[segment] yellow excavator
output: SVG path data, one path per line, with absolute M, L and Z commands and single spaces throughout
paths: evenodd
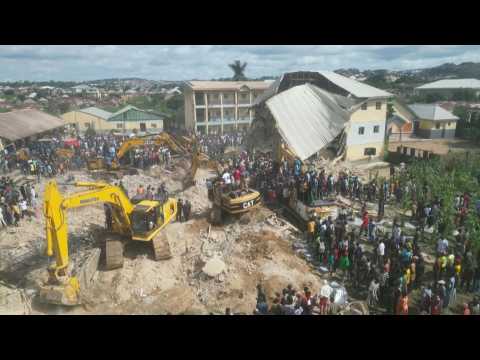
M 77 182 L 74 186 L 87 189 L 65 197 L 60 193 L 56 181 L 52 180 L 46 186 L 44 197 L 44 212 L 46 227 L 47 255 L 55 257 L 55 263 L 48 270 L 49 275 L 46 283 L 40 287 L 40 299 L 48 303 L 64 305 L 77 305 L 81 303 L 81 291 L 79 278 L 76 274 L 81 274 L 83 270 L 75 269 L 69 260 L 69 251 L 67 217 L 67 210 L 82 207 L 103 203 L 110 209 L 107 232 L 105 238 L 105 264 L 107 270 L 123 267 L 123 246 L 126 241 L 152 242 L 154 255 L 156 260 L 165 260 L 171 258 L 170 246 L 165 234 L 162 230 L 176 217 L 177 209 L 177 200 L 169 197 L 165 202 L 146 200 L 141 200 L 133 204 L 120 187 L 104 183 Z
M 120 164 L 120 159 L 123 158 L 128 151 L 136 147 L 147 145 L 164 146 L 168 146 L 173 152 L 184 155 L 188 152 L 184 146 L 170 134 L 164 132 L 154 137 L 142 137 L 129 139 L 123 142 L 117 152 L 115 157 L 109 165 L 103 157 L 97 157 L 87 160 L 87 168 L 92 171 L 106 170 L 112 172 L 118 172 L 123 169 Z M 128 173 L 136 173 L 130 169 Z

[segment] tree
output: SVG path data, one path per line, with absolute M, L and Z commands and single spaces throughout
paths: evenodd
M 232 70 L 234 72 L 234 76 L 232 78 L 233 81 L 243 81 L 247 79 L 244 74 L 245 69 L 247 65 L 246 61 L 243 63 L 239 60 L 235 60 L 233 64 L 228 65 Z

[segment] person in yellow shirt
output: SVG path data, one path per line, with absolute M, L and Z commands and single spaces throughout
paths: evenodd
M 309 242 L 313 242 L 314 238 L 315 230 L 315 222 L 313 216 L 307 224 L 307 239 Z

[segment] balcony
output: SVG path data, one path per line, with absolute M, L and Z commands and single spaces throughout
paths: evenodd
M 220 124 L 221 122 L 221 117 L 211 117 L 210 119 L 209 117 L 208 123 L 210 124 L 214 123 L 212 124 L 216 123 Z

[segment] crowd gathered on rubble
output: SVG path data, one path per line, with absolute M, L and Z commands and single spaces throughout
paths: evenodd
M 389 179 L 364 181 L 352 172 L 335 173 L 313 167 L 305 167 L 298 159 L 293 161 L 275 161 L 270 154 L 239 152 L 224 157 L 226 148 L 243 145 L 244 133 L 225 135 L 199 135 L 198 140 L 201 150 L 211 158 L 220 160 L 221 168 L 219 179 L 223 187 L 230 189 L 249 187 L 259 190 L 265 203 L 274 207 L 287 205 L 294 199 L 309 205 L 342 197 L 359 206 L 359 211 L 354 212 L 352 206 L 340 206 L 337 217 L 322 218 L 314 216 L 307 222 L 305 236 L 318 268 L 349 286 L 349 290 L 364 297 L 371 310 L 404 315 L 411 313 L 412 302 L 411 295 L 414 288 L 420 292 L 420 303 L 416 305 L 418 313 L 436 315 L 444 313 L 446 309 L 461 306 L 463 314 L 480 314 L 480 253 L 474 251 L 465 227 L 467 213 L 474 210 L 480 217 L 480 200 L 472 199 L 469 193 L 457 194 L 455 198 L 454 220 L 457 235 L 453 244 L 443 235 L 439 213 L 444 205 L 440 194 L 433 194 L 428 184 L 418 184 L 400 181 L 395 169 L 391 168 Z M 77 138 L 75 144 L 68 147 L 75 153 L 71 158 L 61 158 L 55 150 L 66 146 L 59 138 L 53 138 L 51 142 L 28 144 L 29 160 L 19 160 L 14 151 L 4 150 L 0 159 L 0 223 L 2 227 L 17 226 L 36 214 L 38 196 L 33 182 L 15 184 L 9 176 L 12 170 L 19 169 L 26 175 L 32 175 L 38 180 L 64 174 L 70 170 L 84 168 L 86 159 L 97 156 L 112 160 L 121 144 L 120 140 L 110 135 L 98 135 L 89 137 Z M 315 294 L 306 286 L 300 292 L 291 284 L 276 293 L 273 301 L 268 301 L 265 291 L 259 283 L 255 314 L 328 314 L 335 302 L 331 291 Z M 405 197 L 412 199 L 412 223 L 416 227 L 413 236 L 405 231 L 404 220 L 397 217 L 393 219 L 391 230 L 386 231 L 383 225 L 386 204 L 400 204 Z M 145 147 L 131 152 L 130 161 L 136 167 L 145 168 L 154 164 L 170 164 L 171 154 L 168 148 Z M 162 183 L 156 188 L 139 186 L 134 196 L 163 201 L 168 197 L 168 191 Z M 438 228 L 434 259 L 428 258 L 422 245 L 426 232 L 433 227 Z M 178 199 L 177 221 L 188 221 L 191 215 L 191 202 L 187 199 Z M 457 304 L 457 293 L 474 294 L 473 301 Z M 375 216 L 367 211 L 367 203 L 379 206 Z M 418 201 L 420 191 L 430 195 L 427 202 Z M 433 276 L 427 276 L 427 263 L 433 266 Z M 352 223 L 356 214 L 362 220 L 358 227 Z M 128 194 L 121 181 L 117 184 Z M 108 227 L 108 208 L 106 221 Z

